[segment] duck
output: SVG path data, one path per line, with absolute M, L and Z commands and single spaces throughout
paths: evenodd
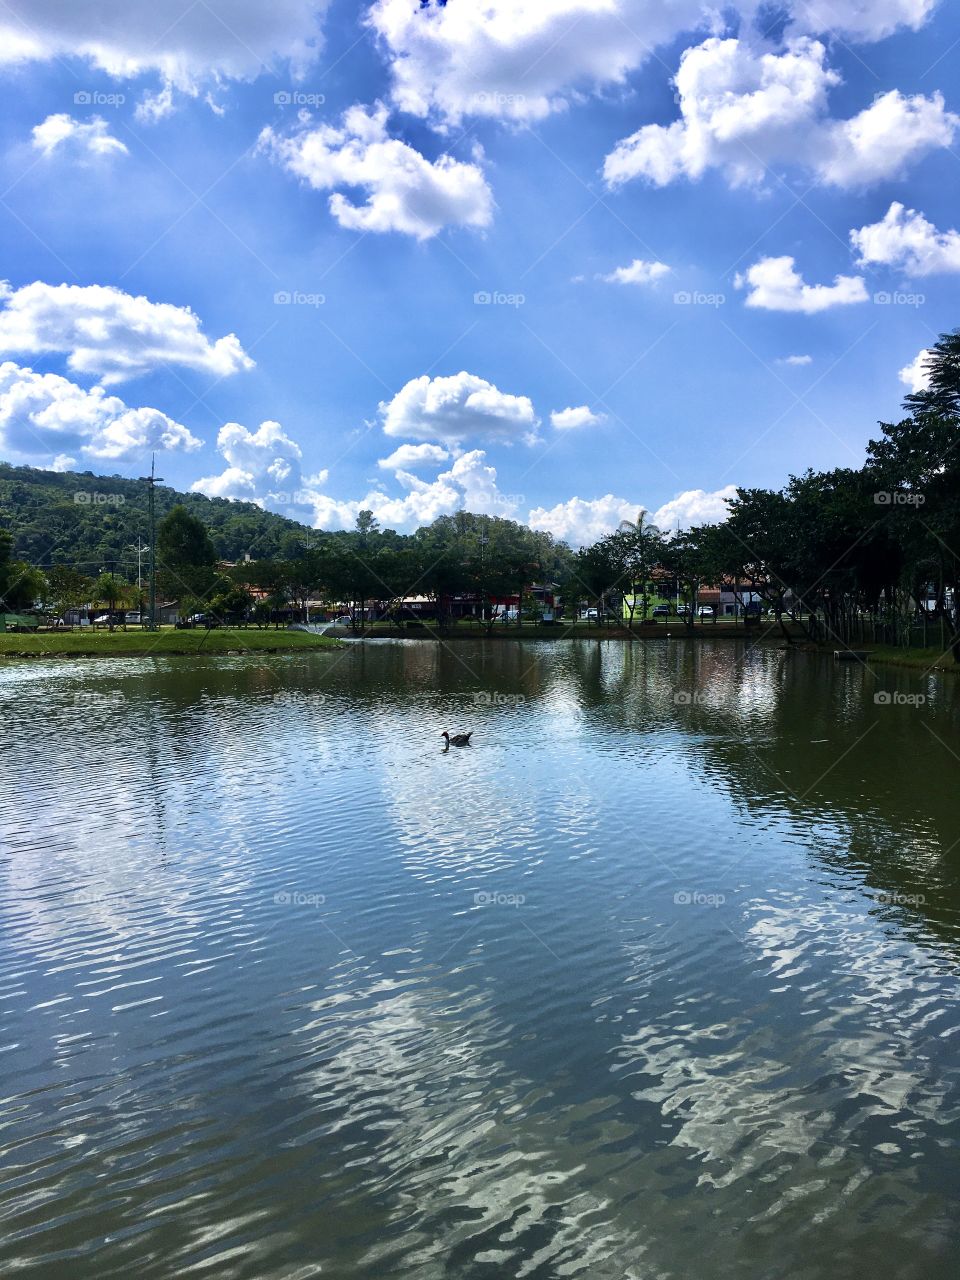
M 451 735 L 446 731 L 441 735 L 446 741 L 446 746 L 464 747 L 470 745 L 470 739 L 472 736 L 472 731 L 464 734 L 463 733 Z

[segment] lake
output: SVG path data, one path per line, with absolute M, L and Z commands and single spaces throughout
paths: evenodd
M 3 1102 L 0 1273 L 75 1279 L 190 1276 L 266 1280 L 342 1277 L 819 1280 L 864 1276 L 932 1280 L 960 1273 L 960 809 L 960 686 L 954 678 L 719 640 L 647 642 L 371 642 L 307 656 L 7 663 L 0 668 L 0 1085 Z M 473 746 L 443 752 L 442 730 L 473 730 Z

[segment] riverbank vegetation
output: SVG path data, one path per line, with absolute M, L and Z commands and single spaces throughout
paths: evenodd
M 157 535 L 158 583 L 164 599 L 177 601 L 181 618 L 201 613 L 201 623 L 243 620 L 264 627 L 308 614 L 312 602 L 347 614 L 358 631 L 377 618 L 398 624 L 424 619 L 442 632 L 466 611 L 492 630 L 507 615 L 517 628 L 544 618 L 546 597 L 563 600 L 566 625 L 590 605 L 598 627 L 644 624 L 655 608 L 692 633 L 702 622 L 698 601 L 705 589 L 726 588 L 734 613 L 750 626 L 770 618 L 785 638 L 846 646 L 855 644 L 940 650 L 960 660 L 960 330 L 942 337 L 928 353 L 924 389 L 907 397 L 901 421 L 881 425 L 861 468 L 803 473 L 779 490 L 739 489 L 725 521 L 668 534 L 650 524 L 644 512 L 592 545 L 574 550 L 553 536 L 514 521 L 460 511 L 407 535 L 380 528 L 372 512 L 361 512 L 353 530 L 326 532 L 283 521 L 282 545 L 225 563 L 222 533 L 211 529 L 184 498 L 165 513 Z M 94 600 L 113 616 L 119 608 L 143 612 L 145 592 L 117 562 L 99 566 L 97 572 L 61 540 L 39 560 L 23 553 L 34 544 L 7 482 L 0 519 L 13 533 L 0 535 L 0 611 L 17 612 L 37 606 L 58 615 Z M 114 518 L 119 508 L 100 505 L 101 519 Z M 122 536 L 146 533 L 143 519 Z
M 87 627 L 79 630 L 28 634 L 0 633 L 0 657 L 89 657 L 210 655 L 299 652 L 341 648 L 341 642 L 332 638 L 299 631 L 269 631 L 253 629 L 180 630 L 171 627 L 152 633 L 139 628 L 112 632 Z

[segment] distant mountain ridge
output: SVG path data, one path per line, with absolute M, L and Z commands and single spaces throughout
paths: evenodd
M 109 569 L 136 578 L 137 555 L 133 549 L 139 537 L 145 545 L 149 539 L 147 485 L 140 480 L 82 472 L 55 472 L 0 462 L 0 528 L 8 528 L 14 536 L 14 555 L 39 567 L 66 563 L 88 573 Z M 315 531 L 296 521 L 265 511 L 252 503 L 213 498 L 157 486 L 157 519 L 178 502 L 207 525 L 220 558 L 236 561 L 248 554 L 255 559 L 289 555 L 316 539 Z

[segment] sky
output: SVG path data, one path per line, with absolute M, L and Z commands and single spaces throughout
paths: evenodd
M 924 378 L 923 354 L 942 332 L 960 326 L 960 12 L 944 0 L 786 0 L 782 5 L 665 0 L 88 0 L 5 0 L 0 7 L 0 459 L 36 467 L 138 476 L 151 465 L 175 488 L 249 500 L 322 529 L 348 528 L 366 507 L 387 527 L 408 531 L 461 508 L 520 520 L 583 546 L 645 509 L 665 529 L 722 518 L 736 486 L 780 487 L 802 470 L 861 465 L 866 445 Z

